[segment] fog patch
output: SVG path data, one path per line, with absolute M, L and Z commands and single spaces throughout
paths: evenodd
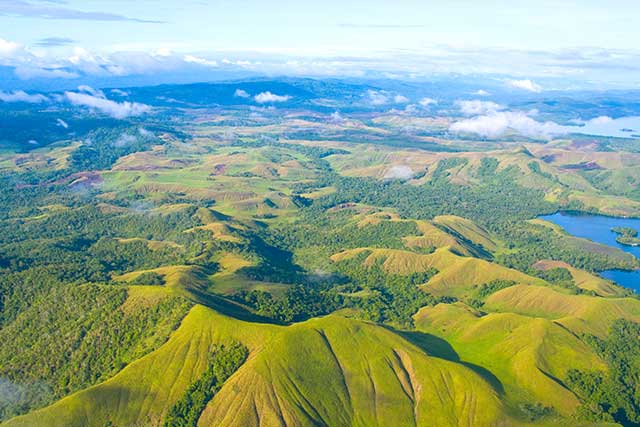
M 396 95 L 394 98 L 394 102 L 397 104 L 406 104 L 410 102 L 410 101 L 406 96 L 400 95 Z
M 139 128 L 138 131 L 141 136 L 145 138 L 154 138 L 155 136 L 155 134 L 151 131 L 148 130 L 144 128 Z
M 113 146 L 119 148 L 126 147 L 133 144 L 137 142 L 137 138 L 133 135 L 129 134 L 122 134 L 117 140 L 113 142 Z
M 10 417 L 16 416 L 26 412 L 30 409 L 46 403 L 53 393 L 51 389 L 45 382 L 36 380 L 29 383 L 19 383 L 5 377 L 0 377 L 0 414 Z
M 368 103 L 373 106 L 379 106 L 383 105 L 388 104 L 390 100 L 388 95 L 385 91 L 380 91 L 368 90 L 366 94 L 366 98 Z
M 124 97 L 128 97 L 129 95 L 129 93 L 120 89 L 116 89 L 118 88 L 114 89 L 111 89 L 111 93 L 112 93 L 119 96 Z
M 397 165 L 399 166 L 394 166 L 390 168 L 385 172 L 384 179 L 395 179 L 406 180 L 410 179 L 414 176 L 414 172 L 411 167 L 404 165 Z

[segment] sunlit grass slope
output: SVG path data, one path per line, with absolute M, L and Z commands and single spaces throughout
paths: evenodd
M 583 270 L 577 269 L 564 262 L 558 261 L 543 260 L 536 263 L 533 267 L 545 270 L 559 268 L 563 268 L 569 271 L 577 287 L 584 290 L 594 292 L 600 296 L 613 296 L 620 295 L 624 290 L 624 289 L 607 280 Z
M 489 232 L 476 224 L 472 221 L 461 217 L 450 215 L 445 215 L 434 218 L 433 222 L 444 229 L 448 232 L 481 247 L 487 251 L 492 252 L 497 251 L 498 245 L 494 239 L 490 236 Z
M 427 271 L 434 267 L 438 272 L 422 289 L 437 295 L 463 296 L 477 286 L 497 279 L 513 281 L 519 283 L 535 285 L 543 285 L 545 281 L 511 269 L 477 258 L 459 256 L 453 253 L 447 248 L 441 248 L 430 254 L 419 254 L 407 251 L 390 249 L 378 249 L 358 248 L 360 249 L 348 250 L 334 255 L 330 258 L 335 262 L 352 258 L 364 252 L 369 253 L 363 262 L 365 268 L 380 264 L 385 271 L 391 274 L 408 274 Z
M 511 312 L 531 316 L 553 319 L 575 333 L 590 333 L 602 336 L 606 334 L 612 322 L 620 317 L 637 322 L 640 321 L 640 300 L 629 298 L 606 298 L 583 295 L 572 295 L 563 293 L 547 287 L 517 285 L 497 292 L 489 297 L 486 302 L 485 307 L 489 311 Z
M 202 306 L 195 306 L 186 317 L 180 327 L 162 347 L 131 364 L 110 380 L 72 395 L 46 408 L 6 422 L 7 426 L 30 426 L 102 427 L 106 425 L 123 426 L 153 426 L 160 425 L 163 415 L 182 395 L 188 386 L 201 375 L 207 365 L 207 360 L 212 344 L 238 341 L 247 346 L 253 354 L 278 330 L 275 326 L 242 322 L 230 319 Z
M 251 356 L 207 406 L 199 422 L 199 426 L 387 426 L 391 425 L 450 426 L 499 426 L 522 425 L 509 418 L 500 401 L 497 391 L 479 375 L 463 365 L 430 356 L 401 337 L 380 326 L 334 316 L 314 320 L 288 327 L 249 323 L 231 319 L 201 306 L 195 306 L 165 345 L 130 365 L 110 380 L 65 398 L 51 406 L 7 422 L 6 426 L 103 426 L 159 425 L 167 410 L 205 369 L 209 350 L 217 343 L 240 342 L 249 348 Z
M 378 326 L 334 316 L 330 316 L 290 327 L 283 331 L 259 354 L 240 369 L 208 406 L 199 422 L 199 426 L 385 426 L 468 426 L 517 425 L 505 415 L 496 391 L 480 376 L 462 365 L 429 356 L 392 332 Z
M 547 319 L 529 317 L 511 313 L 493 313 L 483 316 L 468 307 L 458 304 L 441 304 L 435 307 L 423 308 L 415 317 L 417 329 L 446 338 L 461 360 L 483 367 L 497 377 L 505 391 L 506 399 L 514 405 L 524 401 L 539 403 L 555 409 L 562 416 L 570 416 L 579 404 L 577 397 L 562 385 L 569 368 L 588 370 L 605 370 L 605 366 L 592 349 L 563 327 Z

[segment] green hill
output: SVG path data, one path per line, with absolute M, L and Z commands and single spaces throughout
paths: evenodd
M 315 426 L 320 422 L 332 426 L 413 425 L 471 426 L 519 425 L 506 414 L 496 391 L 482 377 L 463 365 L 430 356 L 397 335 L 381 327 L 336 316 L 331 316 L 288 327 L 280 327 L 242 322 L 222 316 L 202 306 L 195 306 L 166 344 L 127 367 L 110 380 L 65 398 L 49 407 L 9 421 L 4 426 L 51 426 L 158 425 L 168 409 L 203 371 L 208 353 L 214 344 L 240 342 L 250 349 L 249 359 L 236 373 L 207 406 L 199 422 L 200 426 L 219 425 L 288 425 Z
M 483 316 L 465 306 L 441 304 L 435 307 L 422 309 L 415 317 L 417 329 L 446 338 L 461 360 L 483 367 L 496 376 L 505 391 L 506 400 L 515 405 L 528 401 L 533 401 L 552 408 L 561 415 L 568 416 L 574 413 L 579 404 L 578 398 L 563 385 L 569 366 L 566 360 L 572 360 L 573 369 L 606 370 L 606 366 L 590 347 L 560 325 L 547 319 L 535 318 L 509 313 L 493 313 Z

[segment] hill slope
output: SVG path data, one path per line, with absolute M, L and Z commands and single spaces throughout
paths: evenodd
M 334 316 L 313 320 L 289 327 L 254 324 L 228 318 L 202 306 L 195 306 L 168 342 L 156 351 L 133 363 L 110 380 L 65 398 L 51 406 L 7 422 L 4 426 L 92 426 L 159 425 L 166 411 L 204 371 L 209 350 L 217 343 L 240 342 L 250 349 L 249 360 L 236 372 L 208 405 L 199 422 L 200 426 L 226 425 L 261 426 L 316 426 L 320 420 L 322 425 L 345 426 L 404 425 L 475 426 L 519 425 L 507 416 L 496 392 L 484 379 L 463 365 L 430 356 L 394 333 L 375 325 Z

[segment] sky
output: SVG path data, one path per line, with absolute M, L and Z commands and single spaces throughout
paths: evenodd
M 208 69 L 212 72 L 242 70 L 261 73 L 322 76 L 364 76 L 371 72 L 411 78 L 438 73 L 473 73 L 502 74 L 536 79 L 554 78 L 564 82 L 597 82 L 609 85 L 636 87 L 640 84 L 635 77 L 640 69 L 640 28 L 637 24 L 640 2 L 631 0 L 539 0 L 535 1 L 459 0 L 368 0 L 287 1 L 283 0 L 154 1 L 92 0 L 0 0 L 0 65 L 12 66 L 20 79 L 40 78 L 63 79 L 77 75 L 100 74 L 127 75 L 172 70 Z

